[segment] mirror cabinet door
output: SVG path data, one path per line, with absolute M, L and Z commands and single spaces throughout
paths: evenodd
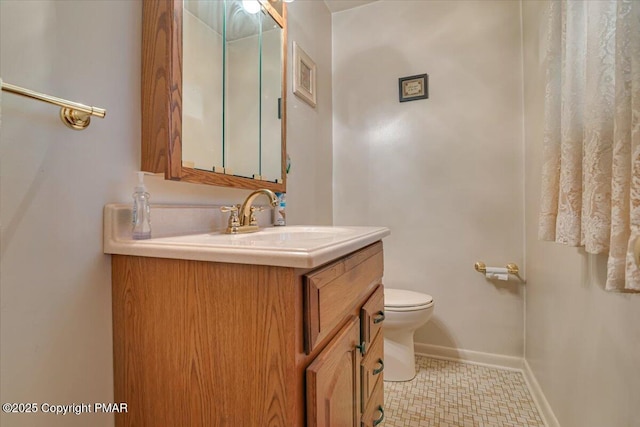
M 282 122 L 284 113 L 284 104 L 282 99 L 283 87 L 283 69 L 282 46 L 285 45 L 283 31 L 271 15 L 265 13 L 263 16 L 261 49 L 262 53 L 261 68 L 261 104 L 260 127 L 260 174 L 263 180 L 274 181 L 281 177 L 283 168 L 282 159 L 282 142 L 284 138 L 284 134 Z
M 225 33 L 225 111 L 224 126 L 225 170 L 230 169 L 232 174 L 245 177 L 260 176 L 260 118 L 261 96 L 261 5 L 256 1 L 246 2 L 246 0 L 226 0 Z
M 267 188 L 277 191 L 286 191 L 286 176 L 284 168 L 285 142 L 286 10 L 280 0 L 144 0 L 143 8 L 142 170 L 164 173 L 168 179 L 250 189 Z
M 192 168 L 211 171 L 214 166 L 223 166 L 223 121 L 224 73 L 224 42 L 222 33 L 224 26 L 224 2 L 214 1 L 184 0 L 183 19 L 182 78 L 182 164 Z

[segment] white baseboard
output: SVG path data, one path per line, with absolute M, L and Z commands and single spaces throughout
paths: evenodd
M 434 345 L 428 344 L 414 343 L 415 353 L 435 358 L 458 361 L 474 364 L 514 370 L 522 370 L 524 366 L 523 362 L 523 358 L 511 356 L 507 356 L 495 354 Z
M 523 374 L 538 410 L 547 427 L 561 427 L 537 380 L 526 359 L 523 359 Z
M 539 413 L 546 427 L 561 427 L 549 404 L 526 359 L 518 357 L 508 356 L 454 348 L 420 343 L 414 343 L 414 349 L 417 354 L 439 359 L 449 360 L 479 365 L 511 370 L 520 371 L 523 375 Z

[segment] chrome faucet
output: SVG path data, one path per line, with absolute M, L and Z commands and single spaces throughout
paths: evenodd
M 224 207 L 220 209 L 224 212 L 230 212 L 229 222 L 226 231 L 229 234 L 247 233 L 259 231 L 258 230 L 257 220 L 254 213 L 265 209 L 262 207 L 256 207 L 252 206 L 253 201 L 259 196 L 263 194 L 269 198 L 270 205 L 275 208 L 278 204 L 278 199 L 273 191 L 266 189 L 261 189 L 252 192 L 246 199 L 242 205 L 237 205 L 229 207 Z

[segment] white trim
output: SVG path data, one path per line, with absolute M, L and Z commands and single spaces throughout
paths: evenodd
M 523 375 L 537 407 L 540 415 L 547 427 L 560 427 L 560 423 L 558 421 L 537 380 L 525 358 L 524 360 Z
M 526 190 L 527 178 L 526 169 L 527 165 L 526 161 L 527 135 L 526 115 L 527 107 L 525 97 L 525 77 L 524 30 L 524 24 L 523 7 L 522 0 L 519 2 L 520 32 L 521 68 L 520 72 L 521 82 L 521 95 L 522 131 L 522 142 L 521 146 L 522 152 L 522 187 L 521 191 L 522 199 L 522 240 L 522 266 L 521 273 L 523 278 L 528 277 L 527 262 L 527 205 Z M 526 326 L 527 322 L 526 309 L 526 286 L 522 286 L 523 326 L 523 355 L 526 355 Z
M 473 364 L 513 370 L 523 370 L 523 359 L 519 357 L 509 356 L 454 348 L 420 343 L 414 343 L 415 353 L 435 358 L 458 361 Z

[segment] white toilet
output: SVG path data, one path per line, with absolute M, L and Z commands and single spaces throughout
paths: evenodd
M 434 308 L 433 298 L 429 295 L 407 290 L 384 288 L 384 304 L 385 320 L 383 324 L 384 346 L 384 381 L 408 381 L 414 378 L 416 374 L 414 351 L 414 331 L 428 322 L 433 312 Z

